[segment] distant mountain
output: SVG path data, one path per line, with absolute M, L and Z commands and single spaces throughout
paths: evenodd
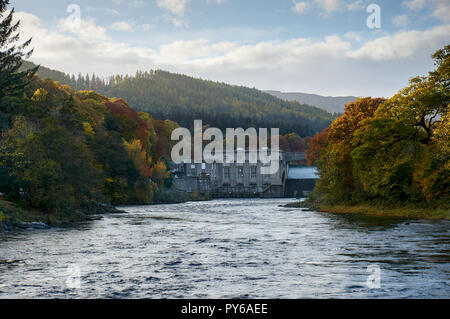
M 278 91 L 265 91 L 265 92 L 284 100 L 289 101 L 296 101 L 299 103 L 304 104 L 313 105 L 327 111 L 331 113 L 344 113 L 344 107 L 349 101 L 354 101 L 358 97 L 350 96 L 340 97 L 322 96 L 314 94 L 300 93 L 286 93 Z
M 94 90 L 108 97 L 119 97 L 124 99 L 137 110 L 150 113 L 155 119 L 168 119 L 176 122 L 182 126 L 192 128 L 195 119 L 202 119 L 204 125 L 209 125 L 221 129 L 241 127 L 269 128 L 279 128 L 281 134 L 297 133 L 300 137 L 311 136 L 329 126 L 333 119 L 333 115 L 318 107 L 292 101 L 286 101 L 256 89 L 199 79 L 180 74 L 158 70 L 147 72 L 137 72 L 135 76 L 125 76 L 119 75 L 113 76 L 107 81 L 100 79 L 94 75 L 81 76 L 76 77 L 44 67 L 40 67 L 37 73 L 40 77 L 51 79 L 70 86 L 74 91 L 85 90 Z M 24 67 L 32 67 L 33 63 L 26 63 Z

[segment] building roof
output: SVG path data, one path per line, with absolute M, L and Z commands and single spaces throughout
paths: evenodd
M 318 171 L 316 167 L 298 166 L 294 166 L 289 168 L 288 177 L 288 179 L 318 179 L 319 177 Z

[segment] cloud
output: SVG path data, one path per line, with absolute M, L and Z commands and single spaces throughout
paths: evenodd
M 80 19 L 78 24 L 73 22 L 68 18 L 59 20 L 57 27 L 60 31 L 74 34 L 80 39 L 84 41 L 106 41 L 110 39 L 105 28 L 97 26 L 93 18 L 84 19 Z M 25 32 L 27 31 L 27 27 L 30 29 L 37 28 L 37 32 L 41 24 L 40 20 L 36 16 L 26 13 L 17 13 L 16 16 L 23 20 L 23 27 L 22 31 Z M 28 30 L 28 32 L 33 33 L 33 30 Z
M 308 3 L 304 2 L 299 2 L 293 1 L 294 5 L 293 8 L 294 12 L 295 12 L 299 15 L 301 15 L 305 13 L 309 6 Z
M 424 0 L 407 0 L 403 2 L 402 3 L 403 6 L 409 8 L 407 9 L 418 11 L 418 10 L 422 10 L 426 5 L 426 1 Z
M 366 8 L 366 6 L 363 0 L 356 0 L 356 1 L 349 3 L 346 6 L 349 11 L 354 11 L 365 10 Z
M 101 76 L 108 76 L 112 74 L 132 74 L 138 70 L 162 69 L 208 79 L 263 89 L 308 92 L 327 95 L 357 95 L 388 96 L 407 84 L 408 79 L 418 74 L 424 73 L 432 69 L 433 65 L 430 55 L 436 50 L 447 44 L 450 24 L 423 31 L 403 31 L 359 44 L 353 44 L 348 39 L 355 36 L 348 33 L 345 37 L 333 35 L 322 39 L 296 38 L 280 41 L 265 41 L 245 45 L 229 41 L 211 42 L 206 39 L 201 39 L 168 43 L 157 48 L 138 47 L 114 41 L 107 35 L 105 28 L 97 26 L 92 19 L 81 21 L 81 28 L 69 28 L 61 20 L 59 30 L 47 30 L 39 18 L 29 13 L 19 12 L 16 16 L 22 20 L 22 34 L 24 39 L 32 36 L 35 50 L 32 60 L 43 65 L 73 74 L 93 72 Z
M 392 21 L 395 26 L 401 27 L 405 27 L 408 23 L 408 16 L 406 15 L 401 15 L 393 17 Z
M 158 7 L 169 10 L 171 12 L 179 16 L 184 16 L 187 4 L 190 0 L 157 0 L 157 3 Z
M 432 15 L 437 18 L 444 21 L 450 21 L 450 1 L 446 0 L 434 0 L 434 4 L 435 6 Z
M 432 12 L 431 16 L 446 22 L 450 21 L 450 0 L 430 0 L 429 2 L 432 7 Z M 428 4 L 426 0 L 406 0 L 402 2 L 402 6 L 414 11 L 419 11 L 425 8 Z
M 314 0 L 314 2 L 316 5 L 318 7 L 323 10 L 326 15 L 327 13 L 327 15 L 342 9 L 343 7 L 341 0 Z
M 348 39 L 353 40 L 360 42 L 362 39 L 360 35 L 358 33 L 354 32 L 346 32 L 348 33 L 344 34 L 344 37 Z
M 115 9 L 109 8 L 102 8 L 92 7 L 88 7 L 86 8 L 87 12 L 102 12 L 111 15 L 116 16 L 120 15 L 120 12 Z
M 448 42 L 448 34 L 450 34 L 450 25 L 443 25 L 424 31 L 402 31 L 392 35 L 386 36 L 367 42 L 358 50 L 349 53 L 349 56 L 357 58 L 369 58 L 376 61 L 391 60 L 414 57 L 413 56 L 422 52 L 428 52 L 430 48 L 439 48 Z
M 303 15 L 310 9 L 314 9 L 320 12 L 319 16 L 326 18 L 332 16 L 336 12 L 341 12 L 346 10 L 353 11 L 359 10 L 365 8 L 363 0 L 357 0 L 351 3 L 346 3 L 341 0 L 313 0 L 308 2 L 304 1 L 299 1 L 293 0 L 294 7 L 291 9 L 299 15 Z
M 116 31 L 119 31 L 130 32 L 134 31 L 133 28 L 128 22 L 124 21 L 119 21 L 114 23 L 109 26 L 109 29 Z

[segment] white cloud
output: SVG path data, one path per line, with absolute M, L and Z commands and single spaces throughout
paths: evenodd
M 450 1 L 448 0 L 434 0 L 434 3 L 435 7 L 432 15 L 435 17 L 444 21 L 450 21 Z
M 426 5 L 426 1 L 424 0 L 407 0 L 403 2 L 402 1 L 402 5 L 412 10 L 422 10 Z
M 175 14 L 179 16 L 183 16 L 185 13 L 186 8 L 187 4 L 190 0 L 157 0 L 157 5 L 161 8 L 166 9 Z
M 309 6 L 307 2 L 299 2 L 293 1 L 294 4 L 293 9 L 297 14 L 301 15 L 305 13 Z
M 341 0 L 314 0 L 315 4 L 325 12 L 325 14 L 330 14 L 337 11 L 342 9 L 343 7 Z
M 65 32 L 71 33 L 77 35 L 81 40 L 88 41 L 105 41 L 110 39 L 105 28 L 97 26 L 93 18 L 84 19 L 80 19 L 78 24 L 72 23 L 68 18 L 59 20 L 58 25 L 58 30 Z M 22 20 L 29 22 L 28 28 L 32 29 L 41 25 L 39 18 L 33 15 L 26 13 L 17 13 L 16 16 Z M 29 31 L 32 33 L 34 31 Z
M 361 34 L 359 34 L 355 32 L 346 32 L 348 33 L 344 34 L 344 37 L 348 39 L 353 40 L 360 42 L 362 39 L 360 35 Z
M 431 16 L 446 22 L 450 21 L 450 0 L 428 0 L 428 4 L 426 0 L 406 0 L 401 4 L 410 10 L 419 11 L 425 8 L 429 3 L 432 7 L 432 12 Z
M 358 11 L 366 9 L 366 0 L 353 0 L 350 2 L 345 2 L 342 0 L 319 0 L 301 1 L 293 0 L 293 4 L 292 10 L 299 15 L 303 15 L 308 11 L 312 11 L 309 9 L 314 9 L 319 12 L 319 16 L 326 18 L 331 17 L 334 13 L 338 12 L 351 11 Z
M 189 41 L 177 41 L 155 48 L 137 47 L 114 41 L 106 34 L 105 28 L 98 27 L 93 20 L 83 20 L 80 29 L 67 29 L 63 19 L 60 23 L 60 31 L 47 30 L 39 18 L 31 14 L 20 12 L 16 16 L 21 18 L 23 26 L 21 32 L 24 38 L 33 37 L 34 54 L 31 60 L 46 66 L 73 74 L 93 72 L 101 76 L 107 76 L 113 74 L 132 74 L 137 70 L 161 69 L 234 84 L 260 88 L 287 91 L 300 91 L 328 95 L 357 95 L 388 96 L 407 84 L 408 78 L 432 70 L 433 64 L 430 55 L 436 50 L 447 44 L 450 25 L 441 26 L 425 31 L 404 31 L 363 43 L 361 47 L 357 47 L 349 41 L 354 35 L 348 34 L 344 37 L 330 36 L 322 40 L 303 38 L 297 38 L 281 41 L 267 41 L 244 45 L 238 43 L 225 41 L 213 43 L 205 39 Z
M 366 8 L 366 6 L 363 0 L 357 0 L 353 2 L 347 4 L 347 9 L 350 11 L 354 11 L 365 10 Z
M 116 16 L 120 15 L 120 11 L 119 13 L 116 9 L 108 8 L 102 8 L 92 7 L 88 7 L 86 8 L 87 12 L 102 12 L 111 15 Z
M 128 22 L 124 21 L 119 21 L 114 23 L 109 26 L 109 29 L 116 31 L 119 31 L 130 32 L 134 31 L 133 28 Z
M 370 58 L 377 61 L 401 59 L 404 58 L 409 58 L 419 53 L 428 52 L 432 48 L 438 49 L 439 48 L 448 42 L 448 34 L 450 34 L 450 25 L 442 25 L 423 32 L 419 31 L 402 31 L 392 35 L 386 36 L 367 42 L 358 50 L 349 53 L 349 56 L 359 58 Z
M 406 15 L 401 15 L 393 17 L 392 21 L 395 26 L 402 27 L 406 27 L 404 26 L 408 25 L 408 16 Z
M 304 1 L 299 1 L 293 0 L 294 5 L 292 9 L 295 12 L 300 15 L 304 14 L 310 9 L 314 9 L 319 12 L 319 16 L 327 18 L 331 16 L 333 13 L 345 11 L 346 7 L 349 10 L 357 10 L 361 0 L 357 0 L 357 1 L 351 4 L 346 4 L 341 0 L 313 0 L 308 2 Z

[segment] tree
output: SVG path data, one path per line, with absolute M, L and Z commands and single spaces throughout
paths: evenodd
M 392 118 L 411 126 L 419 128 L 425 132 L 426 136 L 422 142 L 427 145 L 431 140 L 434 128 L 445 111 L 448 107 L 449 99 L 448 91 L 442 90 L 441 85 L 427 77 L 416 77 L 410 80 L 410 85 L 402 90 L 387 101 L 378 111 L 377 117 L 387 117 Z
M 365 201 L 392 206 L 410 204 L 418 206 L 449 208 L 450 190 L 450 117 L 449 113 L 450 91 L 450 45 L 433 54 L 437 68 L 427 76 L 412 78 L 408 86 L 386 101 L 366 98 L 347 104 L 344 115 L 334 121 L 330 127 L 326 136 L 317 135 L 309 141 L 308 157 L 312 163 L 319 155 L 318 168 L 321 176 L 316 188 L 316 195 L 323 200 L 332 204 L 365 202 Z
M 432 56 L 437 67 L 435 71 L 430 72 L 428 76 L 411 78 L 409 86 L 401 90 L 384 104 L 377 112 L 377 118 L 391 118 L 424 131 L 426 135 L 422 142 L 427 145 L 431 142 L 433 133 L 436 126 L 441 122 L 441 118 L 448 112 L 448 108 L 450 101 L 450 44 L 443 49 L 439 50 Z
M 318 167 L 321 177 L 317 185 L 325 193 L 328 200 L 334 202 L 352 200 L 359 195 L 360 188 L 359 183 L 353 176 L 353 162 L 351 154 L 355 143 L 355 132 L 366 124 L 369 120 L 373 118 L 375 112 L 384 101 L 382 98 L 373 98 L 367 97 L 358 99 L 346 105 L 344 114 L 333 122 L 328 131 L 317 138 L 319 144 L 315 153 L 319 152 L 320 158 L 318 162 Z M 314 153 L 310 151 L 310 160 L 314 160 Z M 326 145 L 325 149 L 320 145 Z
M 353 173 L 354 179 L 361 183 L 369 198 L 377 200 L 387 204 L 392 204 L 409 201 L 416 196 L 416 192 L 413 187 L 413 172 L 416 164 L 423 153 L 424 147 L 420 142 L 424 137 L 424 133 L 411 126 L 390 118 L 376 119 L 371 120 L 365 127 L 355 133 L 355 138 L 358 142 L 354 144 L 355 147 L 351 153 L 353 165 Z
M 152 177 L 160 186 L 160 188 L 163 184 L 164 180 L 170 177 L 170 172 L 168 172 L 166 166 L 164 162 L 160 161 L 161 162 L 157 162 L 152 169 Z
M 321 132 L 316 134 L 315 136 L 306 138 L 307 149 L 306 150 L 306 159 L 309 166 L 317 165 L 318 162 L 320 158 L 321 151 L 327 146 L 328 142 L 328 128 L 326 128 Z
M 429 75 L 430 80 L 440 85 L 443 90 L 447 92 L 447 99 L 448 97 L 448 93 L 450 90 L 450 44 L 441 49 L 435 52 L 432 57 L 434 60 L 437 67 L 435 71 L 430 72 Z
M 13 22 L 14 12 L 14 8 L 7 14 L 7 7 L 9 3 L 9 0 L 0 0 L 0 86 L 0 99 L 6 96 L 12 96 L 20 93 L 29 82 L 33 75 L 37 71 L 38 67 L 33 68 L 26 71 L 19 72 L 19 68 L 22 66 L 24 58 L 29 58 L 34 50 L 26 51 L 31 43 L 31 39 L 28 40 L 20 44 L 20 33 L 17 32 L 20 26 L 20 21 Z M 4 17 L 6 13 L 8 16 Z

